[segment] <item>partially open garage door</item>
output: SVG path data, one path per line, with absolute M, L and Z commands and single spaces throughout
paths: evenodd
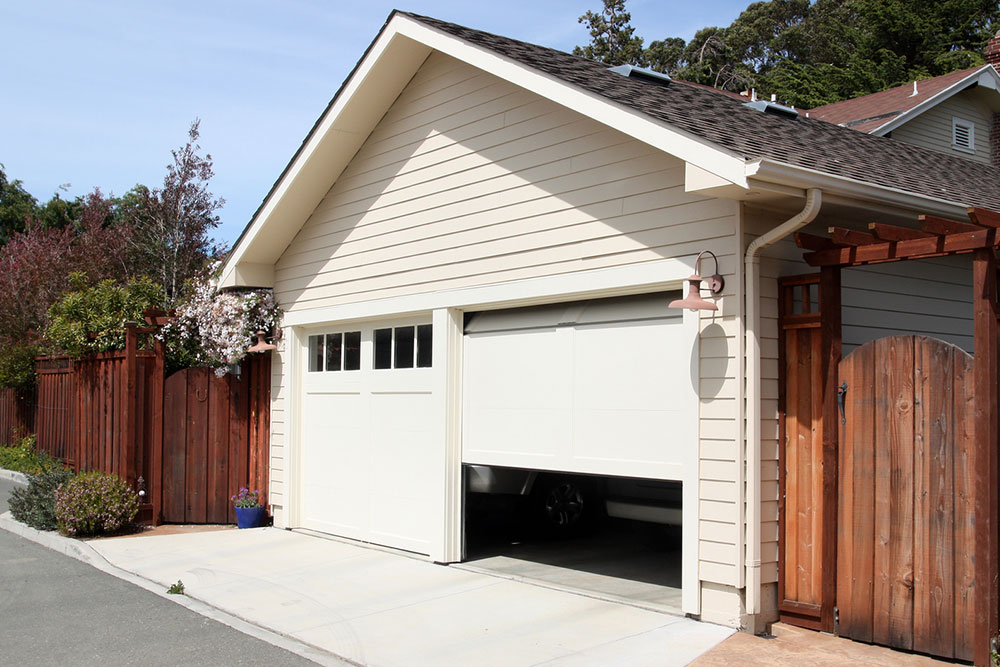
M 463 370 L 463 463 L 634 478 L 682 481 L 682 609 L 689 613 L 699 613 L 697 578 L 698 414 L 697 315 L 667 308 L 675 293 L 654 294 L 483 312 L 466 317 Z
M 465 329 L 463 462 L 595 474 L 683 480 L 685 463 L 697 442 L 697 391 L 693 368 L 697 349 L 679 311 L 667 308 L 674 294 L 655 294 L 478 313 L 470 317 Z
M 303 374 L 301 484 L 301 526 L 311 529 L 424 554 L 430 554 L 438 479 L 433 466 L 439 460 L 433 386 L 430 325 L 412 321 L 333 327 L 309 336 L 309 354 Z

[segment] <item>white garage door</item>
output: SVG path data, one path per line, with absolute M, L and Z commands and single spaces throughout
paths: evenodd
M 335 327 L 308 336 L 309 353 L 303 375 L 301 489 L 301 524 L 307 528 L 425 554 L 430 553 L 437 476 L 432 468 L 440 456 L 436 449 L 432 380 L 432 332 L 430 323 L 408 321 Z
M 684 325 L 682 311 L 667 307 L 676 294 L 657 294 L 477 313 L 466 324 L 464 368 L 463 462 L 469 463 L 633 477 L 690 480 L 692 460 L 696 461 L 698 406 L 696 376 L 697 347 L 690 328 Z

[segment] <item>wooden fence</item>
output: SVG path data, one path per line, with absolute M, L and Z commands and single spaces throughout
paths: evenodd
M 218 523 L 236 521 L 229 498 L 242 486 L 265 490 L 268 464 L 270 356 L 255 354 L 243 362 L 240 376 L 215 377 L 211 369 L 195 367 L 165 378 L 165 350 L 159 342 L 140 350 L 140 336 L 155 331 L 130 325 L 126 330 L 126 350 L 91 355 L 76 361 L 64 357 L 40 358 L 35 365 L 39 380 L 34 394 L 25 397 L 7 389 L 0 394 L 0 437 L 18 428 L 38 433 L 38 448 L 62 460 L 79 472 L 96 470 L 116 474 L 145 495 L 139 519 L 154 524 L 163 522 Z
M 35 396 L 33 392 L 25 395 L 13 389 L 0 389 L 0 446 L 12 445 L 25 434 L 34 432 Z

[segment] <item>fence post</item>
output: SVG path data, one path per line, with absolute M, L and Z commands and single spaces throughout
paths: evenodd
M 124 372 L 126 385 L 124 435 L 119 456 L 120 474 L 131 488 L 135 488 L 137 481 L 137 476 L 135 468 L 137 440 L 136 433 L 136 419 L 138 407 L 138 395 L 136 389 L 137 363 L 137 324 L 133 322 L 125 322 L 125 349 Z
M 164 487 L 163 482 L 163 430 L 164 426 L 163 409 L 165 382 L 165 345 L 164 341 L 157 339 L 154 346 L 155 353 L 153 375 L 151 382 L 150 400 L 152 401 L 150 433 L 151 441 L 151 457 L 147 489 L 152 507 L 152 525 L 159 525 L 162 521 Z

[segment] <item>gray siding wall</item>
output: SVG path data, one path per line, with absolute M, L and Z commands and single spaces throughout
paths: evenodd
M 993 113 L 981 103 L 966 93 L 959 93 L 892 131 L 892 139 L 917 145 L 950 155 L 963 157 L 987 164 L 991 164 L 990 151 L 990 131 Z M 974 123 L 974 154 L 957 150 L 952 147 L 952 117 Z

